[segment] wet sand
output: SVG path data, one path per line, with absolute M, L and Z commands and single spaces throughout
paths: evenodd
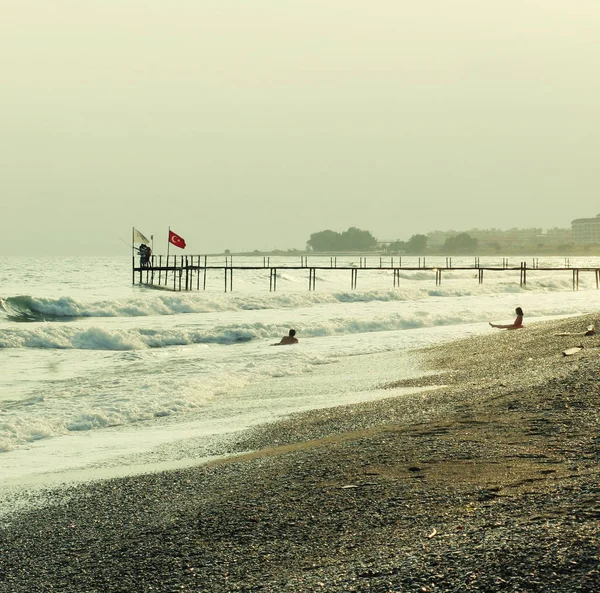
M 231 450 L 246 453 L 190 469 L 101 481 L 46 493 L 44 505 L 4 520 L 0 533 L 0 592 L 270 591 L 417 591 L 424 592 L 487 591 L 600 591 L 600 435 L 600 336 L 555 335 L 559 333 L 582 334 L 595 317 L 586 316 L 487 335 L 422 351 L 422 363 L 440 374 L 390 385 L 390 399 L 303 414 L 244 434 Z M 437 386 L 431 391 L 394 398 L 394 386 Z M 563 357 L 562 350 L 582 344 L 585 348 L 573 356 Z

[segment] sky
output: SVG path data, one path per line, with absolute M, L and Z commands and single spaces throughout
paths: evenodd
M 600 3 L 596 0 L 451 0 L 41 0 L 4 0 L 0 25 L 0 255 L 72 254 L 115 255 L 128 253 L 133 227 L 155 240 L 155 253 L 166 253 L 168 226 L 187 241 L 187 254 L 303 248 L 312 233 L 327 229 L 341 232 L 352 225 L 369 231 L 380 240 L 406 240 L 414 234 L 447 229 L 534 227 L 569 227 L 572 219 L 600 214 Z

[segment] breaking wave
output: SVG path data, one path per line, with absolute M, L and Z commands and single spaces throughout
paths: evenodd
M 138 298 L 130 298 L 89 302 L 69 297 L 52 298 L 23 295 L 0 298 L 0 319 L 16 322 L 59 322 L 72 321 L 83 318 L 106 317 L 132 317 L 177 315 L 191 313 L 210 313 L 222 311 L 236 311 L 278 309 L 290 309 L 340 303 L 397 302 L 414 301 L 430 297 L 448 298 L 489 294 L 506 294 L 523 292 L 528 290 L 511 281 L 478 285 L 471 278 L 457 285 L 432 287 L 423 285 L 418 282 L 409 282 L 397 289 L 385 290 L 285 293 L 210 295 L 206 293 L 196 293 L 140 294 Z M 535 291 L 550 292 L 570 289 L 569 280 L 565 277 L 537 281 Z M 410 279 L 415 280 L 414 273 Z
M 199 344 L 214 344 L 227 345 L 258 340 L 271 340 L 285 329 L 281 324 L 259 322 L 221 325 L 200 324 L 153 328 L 113 328 L 75 324 L 40 324 L 0 329 L 0 348 L 72 349 L 118 351 L 152 349 Z M 416 310 L 410 313 L 389 313 L 384 315 L 333 317 L 323 320 L 313 319 L 305 325 L 300 322 L 293 324 L 304 338 L 393 331 L 482 322 L 486 322 L 490 317 L 490 311 L 470 311 L 466 309 L 450 311 L 441 309 L 438 313 L 430 310 Z M 550 308 L 543 312 L 547 315 L 564 314 L 564 311 Z

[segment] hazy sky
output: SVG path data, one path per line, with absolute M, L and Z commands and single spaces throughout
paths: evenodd
M 132 225 L 155 238 L 155 252 L 165 252 L 168 225 L 187 240 L 189 253 L 303 247 L 312 232 L 358 226 L 383 239 L 407 239 L 413 234 L 448 229 L 570 226 L 571 219 L 600 214 L 600 1 L 594 0 L 211 0 L 3 0 L 0 22 L 0 183 L 1 215 L 0 254 L 71 253 L 114 254 L 129 252 L 118 236 L 129 241 Z

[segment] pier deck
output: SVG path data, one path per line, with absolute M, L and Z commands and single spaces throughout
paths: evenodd
M 561 272 L 570 271 L 572 275 L 572 286 L 574 291 L 579 289 L 579 276 L 581 272 L 595 273 L 596 289 L 600 288 L 600 267 L 571 267 L 568 259 L 565 259 L 565 266 L 538 266 L 537 258 L 533 258 L 530 267 L 526 261 L 521 261 L 518 266 L 509 264 L 508 258 L 503 258 L 499 265 L 480 265 L 480 259 L 475 257 L 472 265 L 453 266 L 451 257 L 447 257 L 444 265 L 427 266 L 426 257 L 418 258 L 418 265 L 403 265 L 402 257 L 357 257 L 359 264 L 338 264 L 337 257 L 330 257 L 330 265 L 309 263 L 308 256 L 301 256 L 299 266 L 287 263 L 272 264 L 269 257 L 262 257 L 262 265 L 233 265 L 233 257 L 226 257 L 223 264 L 209 263 L 208 256 L 152 256 L 148 265 L 143 265 L 138 258 L 132 258 L 133 284 L 162 288 L 175 291 L 207 290 L 207 271 L 222 271 L 224 292 L 232 291 L 234 271 L 268 271 L 270 291 L 277 291 L 277 272 L 289 270 L 306 270 L 308 274 L 308 291 L 316 291 L 316 271 L 325 271 L 350 272 L 350 289 L 357 289 L 358 279 L 358 272 L 393 272 L 393 287 L 400 286 L 401 272 L 419 271 L 432 273 L 435 277 L 435 286 L 441 285 L 444 273 L 463 271 L 477 271 L 478 284 L 483 284 L 485 272 L 519 272 L 519 286 L 526 286 L 528 272 Z M 368 260 L 378 260 L 380 265 L 369 265 Z

